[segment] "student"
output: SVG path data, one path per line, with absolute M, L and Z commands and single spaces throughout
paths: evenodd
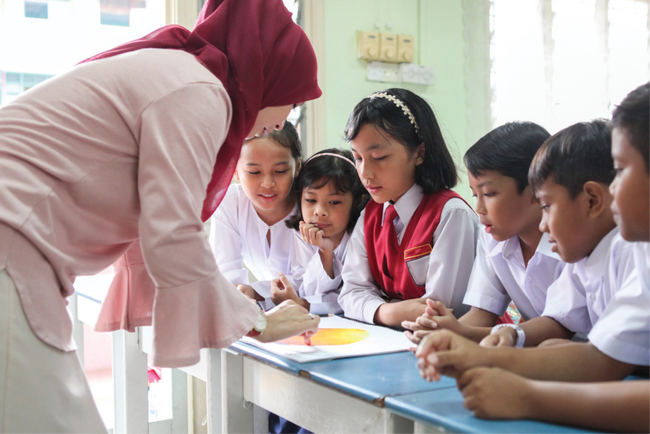
M 530 170 L 530 180 L 544 213 L 541 228 L 548 233 L 552 247 L 568 265 L 555 283 L 548 289 L 546 305 L 541 316 L 516 327 L 500 328 L 482 342 L 486 346 L 512 346 L 519 345 L 534 346 L 551 339 L 568 339 L 576 332 L 587 335 L 612 298 L 615 291 L 625 285 L 625 279 L 634 271 L 633 248 L 619 236 L 610 207 L 612 200 L 608 187 L 614 176 L 611 154 L 611 131 L 604 120 L 597 120 L 589 123 L 579 123 L 556 134 L 547 142 L 537 156 Z
M 488 335 L 512 299 L 525 320 L 541 316 L 545 306 L 547 289 L 558 277 L 564 266 L 563 261 L 553 252 L 545 234 L 539 230 L 542 213 L 528 183 L 528 168 L 536 152 L 550 135 L 543 127 L 531 122 L 512 122 L 498 127 L 483 137 L 466 152 L 464 160 L 468 170 L 469 184 L 476 201 L 475 209 L 485 230 L 480 232 L 476 258 L 463 304 L 472 306 L 470 311 L 457 320 L 441 302 L 430 302 L 428 313 L 418 318 L 417 323 L 405 322 L 401 325 L 415 333 L 405 332 L 414 343 L 418 343 L 427 330 L 448 329 L 478 342 Z
M 103 54 L 33 88 L 0 109 L 0 391 L 0 429 L 9 432 L 106 432 L 75 352 L 66 298 L 73 293 L 74 276 L 96 274 L 110 265 L 135 243 L 140 247 L 155 289 L 152 315 L 154 332 L 153 365 L 175 367 L 198 363 L 200 347 L 224 348 L 247 333 L 257 332 L 259 340 L 271 341 L 317 328 L 318 318 L 313 319 L 303 308 L 290 302 L 265 315 L 223 278 L 214 261 L 201 223 L 215 211 L 229 181 L 244 139 L 282 125 L 293 105 L 320 96 L 316 78 L 316 58 L 307 38 L 280 1 L 208 0 L 192 33 L 181 26 L 169 26 Z
M 358 220 L 350 241 L 348 256 L 342 272 L 343 286 L 338 300 L 346 316 L 367 322 L 399 327 L 403 320 L 412 321 L 424 313 L 427 298 L 437 300 L 454 309 L 456 315 L 462 315 L 466 309 L 462 303 L 474 259 L 478 227 L 476 215 L 460 196 L 448 189 L 455 186 L 458 178 L 455 165 L 446 145 L 434 114 L 428 103 L 414 93 L 404 89 L 390 89 L 370 95 L 357 104 L 349 118 L 345 133 L 356 161 L 358 175 L 372 198 Z
M 300 169 L 302 148 L 297 132 L 290 122 L 286 122 L 282 130 L 270 132 L 248 140 L 244 143 L 234 176 L 241 183 L 231 185 L 212 220 L 210 240 L 218 267 L 225 277 L 249 298 L 262 302 L 265 309 L 273 306 L 271 299 L 271 281 L 281 272 L 291 277 L 290 259 L 293 233 L 283 222 L 295 210 L 296 201 L 292 191 L 295 179 Z M 249 285 L 249 269 L 258 281 Z M 248 268 L 243 268 L 242 263 Z
M 345 262 L 349 238 L 360 213 L 368 201 L 368 195 L 357 175 L 352 152 L 334 148 L 317 152 L 305 162 L 297 180 L 297 199 L 300 203 L 300 207 L 286 222 L 287 227 L 295 229 L 291 262 L 291 273 L 295 287 L 284 274 L 272 282 L 271 291 L 272 300 L 276 305 L 289 298 L 316 314 L 340 313 L 341 309 L 337 300 L 342 281 L 341 276 L 342 267 Z
M 467 371 L 458 378 L 458 385 L 465 398 L 465 406 L 479 417 L 499 419 L 525 418 L 579 426 L 603 431 L 650 432 L 650 383 L 646 381 L 634 381 L 582 384 L 534 381 L 494 368 L 475 368 Z M 606 336 L 610 329 L 618 330 L 621 322 L 632 326 L 630 331 L 645 335 L 646 351 L 649 330 L 650 302 L 648 251 L 650 236 L 649 202 L 650 198 L 649 151 L 650 86 L 646 83 L 630 93 L 613 112 L 612 154 L 617 175 L 610 187 L 614 200 L 611 206 L 621 234 L 626 240 L 635 242 L 635 259 L 640 286 L 628 287 L 629 291 L 616 293 L 613 301 L 592 331 L 597 336 Z M 622 351 L 638 339 L 624 339 L 624 334 L 613 338 L 618 340 Z

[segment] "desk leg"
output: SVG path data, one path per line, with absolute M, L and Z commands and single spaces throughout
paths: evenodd
M 207 356 L 206 396 L 207 400 L 207 422 L 209 434 L 219 434 L 226 431 L 222 431 L 224 416 L 228 414 L 222 411 L 222 350 L 216 349 L 207 349 Z
M 223 404 L 222 408 L 223 422 L 223 433 L 254 433 L 254 408 L 253 404 L 244 400 L 244 368 L 243 357 L 238 354 L 234 354 L 226 350 L 222 351 L 222 388 Z
M 385 424 L 384 432 L 389 433 L 414 433 L 414 423 L 413 421 L 395 414 L 386 411 L 384 420 Z
M 414 427 L 412 432 L 415 434 L 425 434 L 440 433 L 444 433 L 449 432 L 444 429 L 445 428 L 439 427 L 435 427 L 419 423 L 420 422 L 415 422 Z
M 139 329 L 134 334 L 123 331 L 113 332 L 113 373 L 115 416 L 115 434 L 130 433 L 145 433 L 149 431 L 148 418 L 147 360 L 147 355 L 140 350 L 139 341 Z
M 72 315 L 73 321 L 73 337 L 75 342 L 77 346 L 77 354 L 81 364 L 82 368 L 84 367 L 84 335 L 83 322 L 79 319 L 78 312 L 78 295 L 75 293 L 68 298 L 69 302 L 68 309 Z

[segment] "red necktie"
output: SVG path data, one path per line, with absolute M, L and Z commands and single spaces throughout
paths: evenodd
M 381 232 L 380 237 L 380 242 L 384 242 L 386 246 L 388 246 L 396 255 L 398 248 L 398 242 L 394 221 L 398 214 L 395 209 L 394 205 L 390 204 L 387 208 L 385 212 L 384 221 Z
M 384 256 L 382 259 L 382 272 L 391 282 L 389 285 L 392 290 L 392 281 L 393 279 L 391 270 L 395 267 L 392 265 L 396 259 L 398 252 L 398 246 L 396 230 L 394 224 L 394 219 L 399 216 L 393 205 L 391 203 L 385 210 L 384 220 L 377 244 L 379 246 L 386 246 L 382 249 L 381 247 L 379 249 L 385 252 Z M 386 285 L 388 282 L 384 282 Z

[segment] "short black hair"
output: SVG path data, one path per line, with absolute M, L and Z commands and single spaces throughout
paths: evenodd
M 353 198 L 353 202 L 350 214 L 350 218 L 346 230 L 351 233 L 361 212 L 367 203 L 370 197 L 358 176 L 354 163 L 354 159 L 351 151 L 334 148 L 329 148 L 316 153 L 306 161 L 296 180 L 296 195 L 297 211 L 285 221 L 287 227 L 299 230 L 299 225 L 303 218 L 301 207 L 303 190 L 307 188 L 320 189 L 329 182 L 333 182 L 337 191 L 343 194 L 350 192 Z M 350 164 L 338 157 L 327 155 L 314 158 L 316 155 L 327 153 L 341 155 L 350 161 Z
M 611 154 L 611 129 L 606 120 L 599 119 L 588 122 L 580 122 L 564 129 L 555 134 L 545 141 L 534 157 L 529 170 L 529 182 L 534 192 L 551 176 L 553 182 L 566 188 L 571 198 L 575 199 L 583 189 L 584 184 L 591 181 L 609 185 L 614 179 L 613 160 Z
M 492 130 L 476 142 L 464 155 L 464 162 L 472 176 L 478 177 L 488 171 L 496 171 L 504 176 L 512 178 L 516 181 L 519 195 L 523 192 L 528 185 L 528 170 L 536 152 L 550 136 L 549 132 L 538 124 L 531 122 L 518 121 L 507 123 Z
M 638 87 L 627 95 L 614 111 L 612 118 L 612 127 L 623 130 L 630 144 L 643 156 L 646 170 L 648 173 L 649 165 L 649 148 L 650 144 L 649 131 L 650 105 L 650 83 L 646 83 Z
M 273 140 L 281 146 L 290 150 L 292 156 L 297 162 L 301 161 L 302 155 L 302 145 L 298 134 L 295 128 L 291 122 L 285 121 L 282 130 L 274 130 L 269 133 L 257 136 L 246 140 L 246 142 L 260 138 L 269 138 Z
M 458 180 L 457 169 L 446 145 L 436 118 L 430 105 L 422 98 L 409 90 L 397 88 L 391 88 L 381 92 L 397 97 L 411 112 L 419 128 L 417 132 L 408 115 L 393 102 L 388 99 L 371 95 L 365 98 L 357 104 L 350 115 L 344 132 L 345 140 L 349 142 L 355 138 L 364 125 L 369 124 L 381 129 L 404 146 L 412 154 L 423 142 L 425 147 L 424 162 L 415 168 L 415 181 L 422 189 L 425 194 L 429 194 L 444 188 L 453 188 Z

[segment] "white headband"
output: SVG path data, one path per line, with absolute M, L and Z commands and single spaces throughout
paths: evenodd
M 334 157 L 339 158 L 351 164 L 355 169 L 356 171 L 356 166 L 352 161 L 345 157 L 341 155 L 333 153 L 329 153 L 325 152 L 326 153 L 321 153 L 313 155 L 306 160 L 303 165 L 303 167 L 310 161 L 315 158 L 323 156 L 330 156 Z
M 416 134 L 419 134 L 419 128 L 417 123 L 412 113 L 408 107 L 401 100 L 395 96 L 384 92 L 378 92 L 370 95 L 369 98 L 378 97 L 384 98 L 394 103 L 397 107 L 401 109 L 406 116 L 408 116 L 410 123 L 414 125 L 415 130 Z

